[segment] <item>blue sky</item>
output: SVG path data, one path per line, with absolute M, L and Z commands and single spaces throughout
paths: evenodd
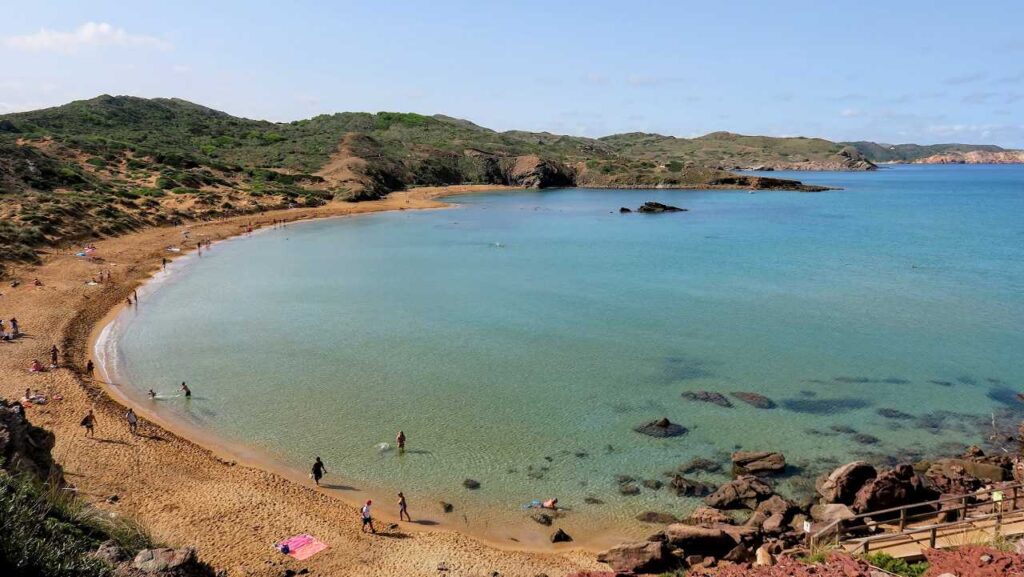
M 522 129 L 595 136 L 628 131 L 649 131 L 688 137 L 721 129 L 748 134 L 819 136 L 835 140 L 867 139 L 885 142 L 971 142 L 1024 148 L 1024 1 L 900 1 L 843 3 L 772 1 L 630 2 L 404 1 L 382 2 L 96 1 L 0 0 L 0 112 L 40 108 L 105 93 L 181 97 L 241 116 L 283 121 L 340 111 L 408 111 L 450 114 L 496 129 Z

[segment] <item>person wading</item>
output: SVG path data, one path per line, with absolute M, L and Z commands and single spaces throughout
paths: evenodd
M 323 462 L 319 456 L 317 456 L 314 463 L 312 467 L 312 476 L 314 481 L 317 486 L 319 486 L 319 481 L 327 472 Z

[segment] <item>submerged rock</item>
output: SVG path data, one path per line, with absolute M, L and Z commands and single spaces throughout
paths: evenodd
M 440 504 L 443 512 L 446 513 L 451 513 L 454 509 L 454 508 L 453 504 L 447 502 L 441 501 Z
M 667 513 L 652 511 L 648 511 L 639 514 L 636 518 L 638 521 L 646 523 L 667 525 L 673 523 L 678 522 L 678 519 L 673 515 Z
M 634 430 L 640 433 L 657 438 L 663 438 L 679 436 L 687 433 L 688 429 L 680 425 L 673 423 L 666 418 L 662 418 L 635 427 Z
M 913 419 L 914 416 L 899 410 L 890 408 L 878 408 L 877 413 L 881 416 L 889 419 L 906 420 Z
M 639 487 L 633 483 L 623 483 L 625 484 L 620 484 L 618 489 L 620 494 L 627 496 L 634 496 L 640 494 L 641 491 Z
M 637 212 L 644 213 L 653 213 L 676 212 L 688 211 L 688 209 L 673 206 L 651 201 L 649 201 L 637 209 Z
M 624 214 L 625 213 L 631 213 L 634 212 L 630 209 L 626 207 L 620 207 L 619 212 Z
M 722 468 L 721 464 L 712 460 L 698 457 L 678 467 L 678 471 L 685 474 L 696 472 L 703 472 L 712 473 L 720 471 Z
M 463 481 L 463 485 L 465 488 L 473 490 L 477 489 L 481 486 L 480 482 L 473 479 L 468 478 Z
M 705 498 L 705 504 L 710 507 L 721 509 L 746 508 L 755 509 L 757 504 L 774 494 L 773 488 L 765 481 L 754 476 L 749 475 L 738 478 L 720 487 L 710 495 Z
M 740 451 L 733 453 L 731 457 L 734 469 L 738 474 L 759 473 L 773 473 L 782 471 L 786 468 L 786 463 L 784 455 L 778 452 L 758 451 Z
M 531 519 L 540 524 L 545 526 L 549 526 L 553 523 L 553 518 L 548 513 L 543 513 L 535 512 L 530 515 Z
M 702 482 L 688 479 L 680 475 L 675 475 L 670 482 L 669 486 L 676 495 L 682 497 L 702 497 L 709 494 L 714 491 L 714 487 Z
M 751 392 L 732 392 L 731 394 L 736 398 L 754 407 L 762 409 L 773 409 L 777 406 L 775 402 L 763 395 Z
M 687 400 L 705 402 L 717 405 L 726 408 L 733 408 L 732 404 L 723 394 L 712 391 L 698 390 L 700 391 L 689 391 L 682 393 L 682 397 Z

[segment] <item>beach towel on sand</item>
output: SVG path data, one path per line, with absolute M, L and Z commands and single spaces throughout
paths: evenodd
M 305 560 L 311 557 L 317 553 L 327 548 L 326 544 L 307 534 L 301 534 L 289 538 L 280 542 L 275 545 L 277 549 L 298 560 Z

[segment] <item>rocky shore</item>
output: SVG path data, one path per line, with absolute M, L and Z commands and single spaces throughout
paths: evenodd
M 654 574 L 688 568 L 692 575 L 860 575 L 869 576 L 869 567 L 862 561 L 841 557 L 833 561 L 836 572 L 809 572 L 793 559 L 810 555 L 810 535 L 822 541 L 834 537 L 836 528 L 842 523 L 847 531 L 868 537 L 878 526 L 866 523 L 863 515 L 907 505 L 923 504 L 914 515 L 935 515 L 939 521 L 955 520 L 963 504 L 970 503 L 983 512 L 997 508 L 988 492 L 962 499 L 951 505 L 930 503 L 946 496 L 972 494 L 983 488 L 996 489 L 1024 481 L 1024 460 L 1007 453 L 989 455 L 974 445 L 959 456 L 899 465 L 881 470 L 863 461 L 849 462 L 816 479 L 814 497 L 798 503 L 777 494 L 771 477 L 786 470 L 785 456 L 774 452 L 736 452 L 730 457 L 735 477 L 704 496 L 703 504 L 682 521 L 646 512 L 645 517 L 653 522 L 663 521 L 665 526 L 645 540 L 621 544 L 601 553 L 597 558 L 617 574 Z M 672 486 L 688 486 L 694 483 L 680 474 L 673 479 Z M 778 564 L 779 569 L 748 573 L 754 567 L 769 568 Z M 1023 557 L 1016 557 L 1009 562 L 1021 565 Z M 682 471 L 696 470 L 687 465 Z

